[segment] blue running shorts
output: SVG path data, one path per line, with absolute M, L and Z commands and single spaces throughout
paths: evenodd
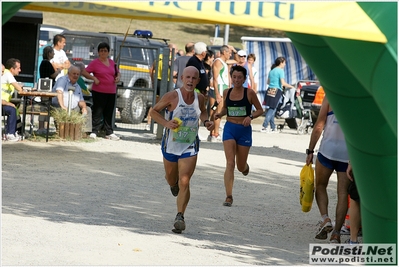
M 227 121 L 224 126 L 223 133 L 223 137 L 222 139 L 223 141 L 232 139 L 236 141 L 237 144 L 243 146 L 252 146 L 252 129 L 251 125 L 250 125 L 246 127 L 241 124 L 237 124 L 233 123 Z
M 320 163 L 324 166 L 330 169 L 334 170 L 338 172 L 346 172 L 348 165 L 348 163 L 332 160 L 329 159 L 324 156 L 319 152 L 318 151 L 317 157 Z
M 163 147 L 161 148 L 163 156 L 165 159 L 171 162 L 178 162 L 179 159 L 184 158 L 192 157 L 197 155 L 199 150 L 194 147 L 196 146 L 192 145 L 191 145 L 181 154 L 183 155 L 177 155 L 169 153 L 167 153 Z

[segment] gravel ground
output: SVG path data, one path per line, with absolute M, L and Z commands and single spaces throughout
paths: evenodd
M 309 135 L 300 135 L 286 127 L 280 134 L 260 133 L 260 118 L 253 124 L 253 146 L 250 151 L 249 162 L 252 171 L 245 177 L 237 171 L 233 190 L 234 204 L 231 208 L 222 206 L 225 196 L 223 181 L 225 161 L 222 143 L 201 142 L 197 166 L 191 181 L 191 197 L 185 216 L 187 228 L 182 234 L 175 234 L 171 231 L 176 213 L 175 201 L 165 180 L 159 142 L 154 134 L 115 132 L 123 137 L 120 141 L 99 140 L 94 142 L 34 142 L 27 140 L 16 143 L 3 142 L 2 147 L 2 265 L 64 265 L 199 265 L 307 265 L 309 261 L 308 252 L 310 243 L 328 243 L 314 238 L 319 217 L 315 201 L 311 212 L 303 213 L 299 204 L 299 173 L 305 161 L 305 153 L 309 140 Z M 334 174 L 328 189 L 330 196 L 330 213 L 334 215 L 336 180 Z M 200 133 L 204 138 L 208 132 L 201 126 Z

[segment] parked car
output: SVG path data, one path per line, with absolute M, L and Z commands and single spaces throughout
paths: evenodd
M 121 81 L 118 85 L 116 106 L 120 113 L 122 122 L 129 123 L 141 123 L 153 101 L 153 94 L 143 89 L 149 89 L 154 92 L 150 77 L 149 70 L 157 56 L 165 48 L 167 48 L 167 40 L 160 41 L 147 38 L 143 38 L 137 35 L 133 36 L 125 37 L 121 34 L 88 32 L 78 31 L 65 31 L 61 33 L 66 37 L 66 45 L 64 49 L 71 63 L 79 62 L 83 62 L 86 66 L 97 57 L 97 47 L 100 42 L 107 42 L 110 46 L 110 58 L 116 61 L 119 57 L 119 69 L 121 73 Z M 92 81 L 84 79 L 90 91 Z

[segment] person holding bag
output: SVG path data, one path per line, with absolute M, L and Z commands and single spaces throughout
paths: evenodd
M 319 151 L 317 155 L 315 167 L 316 188 L 315 191 L 316 200 L 322 220 L 315 237 L 317 239 L 327 239 L 328 233 L 333 231 L 330 238 L 330 243 L 341 243 L 340 238 L 340 231 L 345 219 L 348 207 L 348 203 L 347 199 L 348 193 L 348 188 L 350 181 L 347 177 L 346 171 L 348 167 L 349 156 L 344 135 L 337 119 L 329 104 L 326 96 L 322 104 L 319 115 L 312 132 L 308 148 L 306 151 L 307 156 L 305 161 L 307 165 L 312 164 L 314 149 L 323 131 L 323 137 L 320 143 Z M 335 210 L 336 222 L 334 228 L 328 214 L 328 199 L 327 188 L 330 177 L 335 170 L 337 174 L 337 189 L 338 199 Z
M 286 64 L 286 59 L 283 57 L 278 57 L 273 64 L 269 73 L 268 79 L 268 83 L 269 87 L 266 92 L 265 99 L 264 103 L 268 108 L 265 114 L 265 118 L 262 127 L 261 132 L 268 132 L 267 128 L 269 123 L 270 123 L 271 130 L 270 133 L 277 133 L 277 130 L 275 128 L 274 118 L 277 107 L 281 99 L 282 93 L 282 87 L 289 88 L 295 88 L 292 86 L 285 82 L 285 75 L 283 70 Z

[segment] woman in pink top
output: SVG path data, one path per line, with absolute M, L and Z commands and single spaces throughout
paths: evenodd
M 99 57 L 91 62 L 86 69 L 82 71 L 82 75 L 86 78 L 94 81 L 92 88 L 93 105 L 92 110 L 92 132 L 90 137 L 95 139 L 100 129 L 101 129 L 103 125 L 106 133 L 106 138 L 112 140 L 120 140 L 113 132 L 112 118 L 115 108 L 116 92 L 117 88 L 116 84 L 120 81 L 120 73 L 114 61 L 108 58 L 110 47 L 107 43 L 103 42 L 98 45 L 98 51 Z M 91 72 L 94 75 L 90 75 Z

